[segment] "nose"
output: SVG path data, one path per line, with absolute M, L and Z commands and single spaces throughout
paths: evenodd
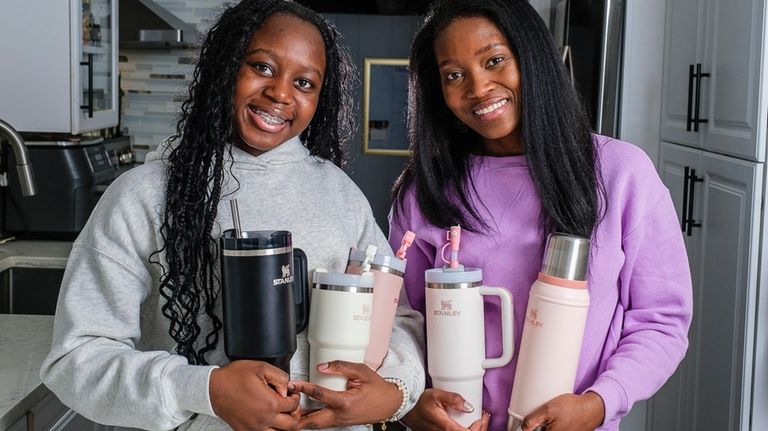
M 290 79 L 278 77 L 270 81 L 270 85 L 267 85 L 264 91 L 265 96 L 266 96 L 276 103 L 287 104 L 290 102 L 292 89 L 293 89 L 293 83 Z
M 468 97 L 473 98 L 480 98 L 486 95 L 493 87 L 492 81 L 487 78 L 482 72 L 476 72 L 474 73 L 467 73 L 465 83 L 466 81 L 466 92 Z

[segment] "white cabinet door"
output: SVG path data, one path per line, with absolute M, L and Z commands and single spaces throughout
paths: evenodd
M 647 430 L 657 431 L 690 430 L 748 430 L 751 405 L 751 391 L 759 245 L 759 227 L 763 188 L 763 165 L 663 142 L 660 147 L 659 169 L 661 178 L 669 189 L 680 220 L 686 219 L 684 236 L 693 278 L 694 315 L 689 334 L 690 345 L 685 358 L 674 375 L 650 401 Z
M 659 159 L 659 172 L 662 180 L 669 190 L 681 227 L 690 266 L 693 268 L 697 261 L 699 236 L 697 230 L 692 229 L 689 236 L 686 220 L 690 209 L 697 214 L 701 211 L 696 206 L 696 200 L 691 201 L 690 194 L 689 180 L 686 178 L 701 172 L 701 151 L 678 145 L 662 142 L 660 146 Z M 691 364 L 696 355 L 694 343 L 691 343 L 685 357 L 676 371 L 659 391 L 650 399 L 646 431 L 674 431 L 690 429 L 692 395 L 690 389 L 692 383 Z M 689 341 L 698 332 L 695 319 L 689 331 Z M 696 286 L 695 272 L 692 268 L 693 282 Z
M 694 146 L 698 145 L 699 133 L 685 130 L 689 124 L 688 119 L 692 114 L 693 100 L 689 101 L 689 96 L 692 97 L 694 88 L 689 74 L 691 65 L 695 65 L 699 56 L 699 50 L 703 49 L 701 29 L 699 23 L 705 19 L 704 1 L 698 0 L 671 0 L 667 2 L 662 95 L 661 139 L 665 141 Z
M 4 39 L 0 45 L 0 117 L 20 132 L 36 132 L 74 134 L 114 126 L 118 123 L 117 50 L 117 0 L 62 0 L 45 2 L 25 0 L 1 0 L 0 27 Z
M 695 199 L 701 201 L 701 211 L 693 216 L 701 224 L 698 261 L 694 266 L 697 281 L 694 287 L 694 306 L 697 329 L 691 340 L 694 346 L 693 377 L 694 387 L 689 388 L 694 395 L 693 418 L 690 429 L 749 430 L 753 351 L 759 246 L 759 225 L 762 200 L 763 165 L 703 152 L 701 159 L 701 177 L 704 181 L 696 185 Z
M 758 145 L 758 130 L 763 129 L 766 115 L 764 91 L 761 87 L 761 71 L 765 70 L 763 50 L 765 43 L 765 0 L 711 0 L 707 30 L 707 44 L 703 57 L 703 72 L 711 74 L 703 79 L 702 86 L 701 116 L 709 121 L 699 126 L 702 131 L 702 148 L 751 160 L 764 161 L 764 145 Z

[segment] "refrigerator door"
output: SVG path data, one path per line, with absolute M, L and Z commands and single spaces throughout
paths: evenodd
M 558 46 L 570 55 L 564 55 L 564 59 L 571 70 L 577 90 L 581 93 L 590 115 L 592 126 L 597 132 L 611 136 L 616 136 L 618 131 L 622 48 L 624 17 L 624 0 L 530 0 L 532 4 L 549 28 Z

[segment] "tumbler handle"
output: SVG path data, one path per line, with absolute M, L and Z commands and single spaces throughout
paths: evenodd
M 297 334 L 305 330 L 308 324 L 309 318 L 309 302 L 308 277 L 308 268 L 306 255 L 301 249 L 293 248 L 294 279 L 293 285 L 294 293 L 294 297 L 296 320 L 296 332 Z
M 482 369 L 496 368 L 504 366 L 511 361 L 514 351 L 514 346 L 513 337 L 514 331 L 512 315 L 512 298 L 508 291 L 502 288 L 482 286 L 478 288 L 480 294 L 486 296 L 499 296 L 502 310 L 502 344 L 503 348 L 501 357 L 495 358 L 486 358 L 482 364 Z

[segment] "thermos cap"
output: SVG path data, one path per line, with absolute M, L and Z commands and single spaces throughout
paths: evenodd
M 425 271 L 425 280 L 428 288 L 463 288 L 479 286 L 482 282 L 482 270 L 479 268 L 471 268 L 467 267 L 462 270 L 458 270 L 449 268 L 439 268 L 429 269 Z
M 373 269 L 390 268 L 398 272 L 402 275 L 405 271 L 406 266 L 406 262 L 394 256 L 380 254 L 376 254 L 372 260 L 371 263 Z M 360 266 L 365 259 L 366 255 L 364 250 L 354 249 L 350 251 L 349 258 L 349 263 Z
M 373 275 L 363 275 L 329 272 L 315 271 L 313 277 L 313 283 L 315 288 L 324 288 L 321 286 L 331 286 L 335 288 L 327 290 L 361 291 L 364 293 L 369 293 L 373 291 L 374 279 Z M 362 288 L 362 290 L 355 290 L 358 288 Z
M 553 233 L 548 236 L 542 266 L 541 272 L 547 275 L 568 280 L 581 281 L 586 281 L 590 249 L 590 241 L 584 238 L 562 233 Z

